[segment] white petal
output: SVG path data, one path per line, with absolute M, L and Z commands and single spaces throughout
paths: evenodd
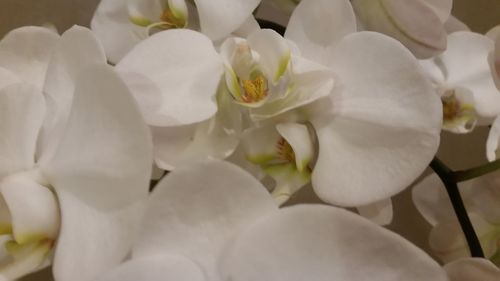
M 304 205 L 285 208 L 255 223 L 238 237 L 221 264 L 224 280 L 245 281 L 257 280 L 290 281 L 314 280 L 318 281 L 329 280 L 356 281 L 369 279 L 376 281 L 407 280 L 433 280 L 447 280 L 446 275 L 439 265 L 421 250 L 399 236 L 347 211 L 333 207 L 317 205 Z
M 449 15 L 451 16 L 445 21 L 445 25 L 444 26 L 448 34 L 459 31 L 470 31 L 470 28 L 464 23 L 454 16 L 453 15 Z
M 499 25 L 489 30 L 486 34 L 486 36 L 494 41 L 495 44 L 493 52 L 490 55 L 490 61 L 492 73 L 493 74 L 495 83 L 498 89 L 500 89 L 500 25 Z
M 396 39 L 406 46 L 418 59 L 429 58 L 443 52 L 446 48 L 446 34 L 442 21 L 431 6 L 420 0 L 382 0 L 378 1 L 362 0 L 356 0 L 352 2 L 357 15 L 366 29 L 383 33 Z
M 277 130 L 282 137 L 289 143 L 292 148 L 295 155 L 296 165 L 297 169 L 301 172 L 306 169 L 309 164 L 313 159 L 314 155 L 314 146 L 312 142 L 308 127 L 304 124 L 292 123 L 281 123 L 276 126 Z
M 285 96 L 267 102 L 261 106 L 251 110 L 250 115 L 255 120 L 260 120 L 270 118 L 286 112 L 289 112 L 293 109 L 310 104 L 330 94 L 334 85 L 334 75 L 329 68 L 301 57 L 292 56 L 292 61 L 293 73 L 292 80 L 283 86 L 290 87 L 290 91 Z
M 326 51 L 346 35 L 356 31 L 356 22 L 354 12 L 349 1 L 345 0 L 302 0 L 293 13 L 291 17 L 286 30 L 285 37 L 298 45 L 304 57 L 315 61 L 322 64 Z
M 433 9 L 437 16 L 440 18 L 441 22 L 444 22 L 450 18 L 450 14 L 452 9 L 453 0 L 422 0 L 423 2 Z
M 455 215 L 444 185 L 437 174 L 433 173 L 425 178 L 414 186 L 412 192 L 412 200 L 420 213 L 433 227 L 441 221 L 444 221 L 454 217 Z
M 22 82 L 21 78 L 19 77 L 15 74 L 7 69 L 0 67 L 0 89 L 1 89 L 11 84 L 18 83 Z
M 55 46 L 59 38 L 57 34 L 43 27 L 28 26 L 16 29 L 7 34 L 0 42 L 0 66 L 11 71 L 20 77 L 24 82 L 31 83 L 41 89 L 42 89 L 48 64 Z
M 498 151 L 500 138 L 500 117 L 497 117 L 492 125 L 490 130 L 489 133 L 486 145 L 486 153 L 487 157 L 490 162 L 495 161 L 498 157 L 496 152 Z
M 357 206 L 369 204 L 389 197 L 404 189 L 418 176 L 423 172 L 435 154 L 438 146 L 442 120 L 442 107 L 441 102 L 422 72 L 415 58 L 397 42 L 386 36 L 369 32 L 362 32 L 347 36 L 334 51 L 331 66 L 338 76 L 342 86 L 332 92 L 333 117 L 324 117 L 313 120 L 319 143 L 319 156 L 313 171 L 312 184 L 320 198 L 330 203 L 345 206 Z
M 118 63 L 136 44 L 140 42 L 142 38 L 134 34 L 127 7 L 127 1 L 121 0 L 102 0 L 96 10 L 91 23 L 92 30 L 103 44 L 107 57 L 111 63 Z
M 500 25 L 497 25 L 488 31 L 485 35 L 486 36 L 491 39 L 494 40 L 499 37 L 500 37 Z
M 291 52 L 285 39 L 275 31 L 268 29 L 258 30 L 250 35 L 247 40 L 250 49 L 258 53 L 260 61 L 268 75 L 268 78 L 271 78 L 273 83 L 277 83 L 288 69 L 291 58 Z
M 440 223 L 432 229 L 429 238 L 429 244 L 434 253 L 445 263 L 461 258 L 470 256 L 469 249 L 460 225 L 456 217 L 452 217 L 450 220 Z M 496 226 L 490 224 L 477 214 L 469 212 L 469 217 L 473 225 L 475 231 L 480 241 L 483 250 L 486 257 L 490 257 L 497 252 L 498 249 L 497 242 L 500 237 L 497 233 Z
M 158 120 L 162 120 L 162 124 L 154 124 L 164 126 L 176 126 L 190 124 L 206 120 L 215 114 L 217 108 L 215 100 L 216 91 L 223 72 L 223 65 L 210 40 L 201 34 L 190 30 L 170 30 L 155 34 L 135 47 L 117 66 L 118 71 L 141 73 L 155 83 L 160 91 L 163 98 L 161 107 L 156 113 Z M 141 99 L 140 89 L 131 88 L 132 91 L 137 99 Z
M 242 25 L 245 21 L 249 17 L 260 2 L 260 0 L 194 0 L 197 8 L 200 20 L 201 32 L 205 34 L 213 40 L 218 40 L 228 35 Z
M 260 167 L 264 173 L 272 177 L 275 182 L 275 184 L 272 194 L 279 206 L 284 203 L 303 186 L 310 182 L 311 171 L 309 165 L 313 159 L 314 155 L 314 149 L 308 129 L 306 125 L 295 123 L 285 123 L 275 124 L 271 122 L 265 126 L 247 129 L 242 136 L 242 146 L 246 153 L 246 160 Z
M 178 168 L 165 177 L 156 187 L 152 194 L 149 202 L 142 234 L 134 249 L 133 258 L 165 253 L 184 256 L 191 259 L 201 266 L 209 280 L 217 280 L 216 263 L 224 245 L 236 234 L 254 220 L 263 216 L 277 209 L 271 197 L 259 181 L 237 167 L 229 163 L 212 161 Z
M 392 222 L 393 216 L 393 208 L 392 201 L 389 197 L 389 199 L 385 199 L 368 205 L 362 206 L 358 206 L 357 209 L 360 215 L 372 221 L 379 225 L 383 226 L 388 225 Z
M 57 190 L 62 216 L 61 228 L 55 251 L 53 263 L 53 272 L 55 280 L 66 280 L 83 281 L 94 280 L 112 268 L 118 265 L 129 253 L 138 233 L 144 209 L 145 202 L 138 198 L 136 202 L 120 209 L 111 210 L 100 208 L 86 202 L 67 189 Z M 118 192 L 113 195 L 118 197 Z
M 44 92 L 56 102 L 57 106 L 66 109 L 70 107 L 75 87 L 75 81 L 82 70 L 93 64 L 106 64 L 106 58 L 103 50 L 97 39 L 89 29 L 79 26 L 74 26 L 64 33 L 55 47 L 47 71 L 47 75 L 44 86 Z M 60 108 L 55 108 L 58 110 L 63 110 Z
M 265 126 L 254 128 L 250 128 L 244 131 L 241 138 L 242 147 L 244 148 L 247 160 L 257 165 L 264 165 L 274 161 L 283 162 L 288 160 L 282 157 L 278 148 L 278 142 L 284 140 L 277 130 L 275 124 L 270 124 Z
M 103 277 L 96 279 L 99 281 L 204 281 L 205 279 L 203 273 L 197 265 L 191 261 L 180 256 L 172 256 L 162 255 L 135 259 L 128 261 L 113 269 Z
M 0 280 L 17 280 L 22 277 L 34 272 L 42 269 L 47 266 L 47 258 L 53 245 L 53 241 L 42 241 L 40 242 L 35 242 L 25 245 L 23 245 L 17 249 L 13 259 L 3 264 L 0 270 Z
M 52 191 L 31 179 L 27 176 L 19 175 L 14 175 L 4 179 L 0 185 L 0 190 L 9 209 L 12 219 L 13 234 L 14 238 L 18 244 L 24 244 L 46 239 L 50 239 L 55 240 L 59 231 L 60 220 L 59 207 L 55 196 Z
M 47 112 L 48 115 L 42 130 L 40 144 L 42 152 L 41 158 L 42 163 L 52 156 L 65 127 L 71 108 L 77 78 L 84 69 L 93 64 L 106 64 L 106 58 L 103 50 L 100 44 L 89 29 L 78 26 L 74 26 L 63 34 L 54 49 L 47 71 L 46 79 L 43 90 L 47 98 L 49 110 Z
M 450 281 L 471 281 L 475 280 L 488 281 L 493 281 L 500 280 L 500 270 L 493 263 L 486 259 L 476 258 L 464 258 L 450 263 L 445 265 L 444 268 L 450 277 Z
M 469 202 L 468 210 L 473 210 L 481 214 L 484 219 L 493 224 L 500 225 L 500 172 L 498 171 L 493 172 L 470 181 L 470 187 L 466 195 Z
M 171 170 L 178 166 L 210 159 L 224 159 L 233 153 L 239 142 L 239 138 L 242 128 L 242 118 L 238 108 L 233 102 L 233 100 L 227 91 L 221 91 L 224 86 L 222 81 L 218 96 L 218 111 L 215 116 L 207 120 L 196 124 L 176 127 L 153 127 L 153 137 L 156 163 L 161 167 L 167 170 Z
M 149 129 L 144 122 L 133 99 L 125 85 L 110 66 L 94 65 L 83 72 L 77 82 L 73 105 L 68 124 L 56 153 L 42 168 L 51 184 L 57 189 L 64 189 L 72 192 L 87 204 L 106 209 L 110 209 L 130 203 L 147 195 L 152 165 L 152 143 Z
M 164 6 L 162 6 L 168 3 L 157 0 L 129 0 L 125 1 L 128 9 L 128 13 L 131 18 L 138 17 L 148 19 L 154 21 L 160 18 L 162 14 Z
M 260 29 L 260 28 L 259 24 L 253 15 L 251 15 L 237 30 L 233 31 L 233 35 L 237 37 L 246 38 L 251 34 Z
M 32 168 L 35 162 L 35 156 L 37 137 L 42 124 L 45 113 L 45 101 L 41 92 L 28 84 L 13 84 L 0 90 L 0 178 L 15 172 Z
M 439 64 L 434 58 L 430 58 L 432 59 L 419 60 L 419 62 L 423 69 L 430 78 L 434 84 L 436 88 L 436 94 L 440 95 L 440 97 L 443 93 L 441 91 L 440 87 L 441 87 L 446 84 L 446 70 L 441 67 L 443 66 Z
M 447 82 L 453 86 L 459 86 L 468 89 L 473 93 L 476 104 L 476 109 L 479 115 L 483 117 L 496 117 L 500 112 L 500 92 L 496 87 L 493 80 L 489 63 L 488 58 L 494 47 L 493 41 L 485 36 L 475 33 L 462 31 L 453 33 L 448 36 L 448 49 L 439 57 L 446 68 L 447 74 Z M 462 66 L 467 65 L 467 67 Z
M 156 113 L 161 109 L 163 98 L 161 92 L 156 83 L 155 83 L 147 77 L 139 73 L 122 71 L 118 73 L 129 89 L 133 89 L 132 93 L 147 124 L 153 126 L 156 124 L 160 125 L 164 123 L 164 118 Z

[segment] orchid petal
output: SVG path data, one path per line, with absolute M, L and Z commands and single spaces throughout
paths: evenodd
M 494 40 L 500 37 L 500 25 L 497 25 L 488 31 L 488 32 L 484 35 L 491 39 Z
M 179 166 L 204 160 L 213 159 L 224 159 L 232 154 L 236 148 L 239 142 L 239 135 L 242 129 L 242 118 L 238 108 L 234 106 L 232 98 L 225 88 L 224 82 L 221 82 L 218 94 L 218 105 L 219 109 L 215 116 L 208 120 L 197 124 L 174 127 L 153 127 L 153 137 L 156 163 L 162 168 L 167 170 L 171 170 Z
M 461 31 L 470 31 L 470 28 L 463 22 L 459 20 L 459 19 L 452 15 L 450 15 L 450 17 L 445 21 L 444 26 L 446 30 L 447 33 L 450 34 L 454 32 Z
M 393 216 L 393 208 L 392 201 L 389 197 L 389 199 L 385 199 L 371 204 L 357 207 L 358 213 L 362 216 L 372 221 L 379 225 L 383 226 L 388 225 L 392 222 Z
M 96 65 L 87 68 L 78 79 L 71 114 L 68 121 L 66 129 L 55 154 L 42 168 L 51 184 L 57 189 L 68 190 L 90 205 L 106 209 L 111 209 L 132 202 L 147 195 L 152 165 L 152 143 L 149 129 L 144 122 L 130 93 L 125 85 L 111 67 L 102 65 Z
M 205 279 L 203 273 L 195 263 L 187 259 L 180 256 L 170 256 L 162 255 L 135 259 L 128 261 L 115 268 L 105 275 L 104 277 L 98 278 L 98 281 L 181 281 L 204 281 Z
M 13 236 L 17 244 L 25 244 L 38 241 L 45 239 L 50 239 L 55 240 L 59 231 L 59 207 L 55 196 L 52 191 L 26 176 L 18 175 L 14 175 L 4 179 L 0 185 L 0 189 L 11 214 L 12 222 Z
M 497 117 L 491 127 L 489 133 L 487 140 L 486 147 L 486 152 L 487 158 L 490 162 L 494 161 L 499 158 L 497 154 L 497 152 L 499 148 L 500 136 L 500 117 Z
M 51 157 L 57 147 L 64 130 L 71 108 L 77 78 L 84 69 L 93 64 L 106 64 L 106 58 L 103 50 L 100 44 L 89 29 L 78 26 L 74 26 L 63 34 L 54 49 L 50 62 L 48 66 L 46 78 L 43 90 L 46 95 L 50 110 L 47 111 L 47 116 L 40 136 L 41 156 L 40 162 L 44 162 Z
M 278 205 L 285 203 L 288 199 L 302 187 L 310 182 L 311 171 L 309 165 L 314 156 L 314 150 L 307 126 L 302 124 L 290 123 L 274 124 L 272 123 L 262 127 L 247 129 L 242 136 L 242 145 L 246 152 L 246 157 L 248 161 L 260 167 L 264 173 L 272 177 L 275 181 L 275 185 L 272 194 Z
M 248 161 L 257 165 L 263 165 L 270 161 L 278 159 L 284 161 L 288 160 L 280 158 L 285 155 L 279 155 L 280 151 L 277 149 L 278 143 L 282 138 L 274 125 L 272 124 L 266 126 L 255 128 L 250 128 L 244 131 L 241 139 L 243 147 L 246 153 L 246 157 Z
M 319 147 L 318 159 L 312 175 L 312 185 L 319 197 L 327 202 L 343 206 L 357 206 L 366 205 L 389 197 L 404 189 L 423 172 L 437 151 L 442 120 L 442 105 L 431 85 L 422 72 L 415 58 L 396 41 L 386 36 L 370 32 L 360 32 L 345 38 L 337 47 L 332 55 L 331 66 L 341 82 L 342 86 L 337 88 L 331 95 L 332 111 L 333 116 L 320 116 L 312 120 L 318 137 Z M 379 71 L 382 64 L 385 71 Z
M 156 125 L 160 125 L 164 123 L 164 118 L 163 118 L 157 114 L 161 107 L 163 99 L 161 92 L 157 85 L 147 77 L 139 73 L 133 72 L 125 72 L 123 71 L 118 73 L 129 89 L 133 89 L 132 93 L 147 124 L 152 126 Z
M 262 64 L 269 78 L 272 78 L 272 83 L 277 83 L 289 68 L 291 57 L 291 53 L 286 40 L 275 31 L 268 29 L 260 30 L 253 33 L 248 37 L 247 42 L 251 50 L 252 50 L 259 54 L 260 63 Z
M 259 30 L 260 30 L 260 28 L 259 24 L 253 15 L 250 15 L 246 21 L 237 29 L 231 33 L 235 36 L 243 38 L 246 38 L 251 34 Z
M 31 169 L 35 163 L 35 157 L 37 139 L 43 120 L 45 113 L 45 101 L 41 92 L 28 84 L 13 84 L 4 88 L 0 89 L 0 178 L 15 172 Z
M 215 41 L 221 39 L 237 29 L 245 22 L 259 4 L 261 0 L 194 0 L 196 5 L 200 20 L 201 32 L 205 34 L 213 40 Z
M 165 253 L 184 256 L 191 259 L 199 265 L 204 271 L 209 280 L 217 280 L 216 263 L 224 245 L 237 233 L 256 219 L 277 209 L 271 197 L 259 181 L 239 168 L 226 162 L 212 161 L 180 167 L 169 174 L 156 186 L 151 196 L 143 227 L 143 232 L 133 251 L 133 258 L 150 256 Z
M 231 244 L 225 255 L 220 267 L 223 274 L 223 280 L 248 281 L 252 280 L 295 281 L 310 280 L 312 276 L 315 281 L 332 280 L 355 281 L 368 279 L 378 281 L 405 280 L 447 280 L 446 275 L 439 265 L 421 250 L 399 236 L 345 210 L 333 207 L 317 205 L 304 205 L 285 208 L 254 223 Z
M 481 214 L 484 219 L 493 224 L 500 224 L 500 208 L 497 207 L 500 206 L 500 172 L 496 171 L 475 179 L 471 181 L 471 186 L 468 193 L 466 195 L 470 201 L 470 205 L 469 210 L 473 210 Z
M 408 0 L 379 0 L 375 1 L 365 0 L 357 0 L 352 3 L 357 15 L 360 19 L 366 29 L 383 33 L 398 40 L 414 53 L 416 57 L 421 59 L 428 58 L 443 52 L 446 48 L 446 33 L 441 20 L 432 6 L 422 1 Z M 425 22 L 422 18 L 426 18 Z
M 86 200 L 78 197 L 72 192 L 66 189 L 56 190 L 61 210 L 62 219 L 60 232 L 56 246 L 53 264 L 53 272 L 55 280 L 68 280 L 81 281 L 94 280 L 122 262 L 129 253 L 132 246 L 137 237 L 145 205 L 145 200 L 139 201 L 146 196 L 137 197 L 136 202 L 119 209 L 99 208 Z M 99 190 L 96 195 L 116 197 L 129 191 L 118 191 L 110 195 L 105 195 L 103 191 Z M 106 197 L 111 202 L 112 198 Z
M 287 83 L 293 84 L 285 96 L 268 101 L 260 107 L 252 109 L 250 113 L 251 117 L 255 120 L 261 120 L 273 117 L 299 107 L 310 104 L 330 94 L 334 85 L 334 76 L 330 69 L 321 65 L 303 58 L 292 56 L 293 80 Z
M 444 221 L 455 216 L 454 212 L 445 188 L 441 180 L 437 174 L 433 173 L 425 178 L 414 186 L 412 192 L 412 199 L 420 214 L 433 226 L 437 225 L 439 222 Z
M 443 22 L 444 22 L 450 18 L 453 2 L 453 0 L 421 0 L 432 9 L 440 19 L 442 23 Z
M 0 67 L 0 89 L 1 89 L 9 85 L 17 83 L 21 83 L 22 81 L 17 75 L 7 69 Z
M 163 100 L 161 107 L 156 114 L 162 122 L 161 126 L 175 126 L 191 124 L 209 119 L 217 110 L 215 99 L 217 88 L 223 72 L 223 65 L 210 40 L 201 34 L 190 30 L 170 30 L 166 32 L 161 32 L 152 36 L 135 47 L 117 66 L 117 70 L 121 72 L 136 72 L 145 76 L 155 83 L 161 93 Z M 140 88 L 132 90 L 137 99 L 141 99 Z
M 97 8 L 91 23 L 92 30 L 102 43 L 109 61 L 115 64 L 119 62 L 131 49 L 143 39 L 133 33 L 131 29 L 132 25 L 126 3 L 122 0 L 102 0 Z
M 2 268 L 0 270 L 0 280 L 17 280 L 22 277 L 39 270 L 43 269 L 46 265 L 47 257 L 53 245 L 53 241 L 43 241 L 39 242 L 38 241 L 18 247 L 14 250 L 13 259 L 6 264 L 2 264 Z M 19 246 L 16 243 L 15 246 Z
M 486 36 L 491 39 L 494 40 L 495 44 L 493 52 L 490 55 L 490 61 L 493 75 L 495 83 L 498 89 L 500 89 L 500 25 L 499 25 L 489 30 L 486 34 Z
M 445 66 L 447 73 L 447 83 L 451 85 L 456 85 L 467 89 L 474 94 L 475 106 L 476 110 L 481 117 L 496 117 L 500 112 L 500 92 L 495 86 L 488 61 L 488 56 L 494 48 L 493 41 L 485 36 L 475 33 L 462 31 L 453 33 L 448 36 L 448 47 L 447 51 L 440 55 L 439 58 Z
M 304 57 L 322 64 L 325 56 L 329 48 L 334 45 L 346 35 L 356 31 L 356 21 L 353 9 L 349 1 L 345 0 L 302 0 L 295 9 L 291 17 L 286 30 L 285 38 L 289 39 L 298 45 Z
M 309 164 L 313 159 L 314 155 L 314 148 L 309 131 L 308 127 L 304 124 L 292 123 L 281 123 L 276 126 L 277 130 L 284 139 L 289 143 L 292 148 L 295 155 L 296 167 L 301 172 L 306 169 Z
M 30 26 L 16 29 L 7 34 L 0 42 L 0 66 L 11 71 L 20 77 L 25 83 L 31 83 L 40 89 L 42 89 L 49 61 L 51 57 L 54 48 L 60 36 L 46 28 L 40 27 Z
M 129 16 L 131 19 L 136 18 L 143 18 L 148 19 L 153 21 L 160 18 L 162 14 L 164 7 L 161 0 L 126 0 L 126 4 Z M 167 2 L 162 2 L 165 3 Z
M 466 241 L 459 223 L 456 217 L 452 217 L 447 221 L 440 222 L 432 229 L 429 238 L 429 245 L 436 255 L 445 263 L 450 262 L 459 258 L 470 256 L 467 242 Z M 478 214 L 469 212 L 469 217 L 473 225 L 475 231 L 480 241 L 483 250 L 486 257 L 490 257 L 497 252 L 498 248 L 497 243 L 498 235 L 493 235 L 491 234 L 497 232 L 495 226 L 487 222 L 480 216 Z
M 463 258 L 465 259 L 460 259 L 447 264 L 444 267 L 450 278 L 450 281 L 471 281 L 475 280 L 488 281 L 494 281 L 499 280 L 500 276 L 500 270 L 493 263 L 486 259 L 480 258 Z

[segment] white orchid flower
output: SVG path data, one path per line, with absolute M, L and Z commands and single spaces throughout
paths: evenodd
M 239 29 L 258 26 L 252 15 L 253 10 L 258 6 L 261 0 L 196 0 L 192 1 L 182 0 L 102 0 L 95 13 L 91 25 L 98 38 L 102 41 L 108 57 L 111 62 L 116 63 L 138 43 L 157 31 L 179 28 L 187 28 L 199 30 L 215 41 L 220 40 Z
M 485 36 L 475 33 L 464 31 L 451 33 L 448 37 L 448 49 L 440 55 L 428 60 L 421 61 L 422 66 L 426 69 L 434 83 L 436 90 L 441 97 L 443 105 L 443 129 L 456 133 L 467 133 L 473 130 L 476 124 L 484 125 L 491 124 L 493 118 L 500 114 L 500 92 L 495 86 L 490 67 L 489 57 L 494 47 L 493 41 Z
M 351 281 L 364 280 L 367 276 L 376 281 L 407 280 L 421 280 L 440 281 L 448 280 L 445 271 L 425 253 L 404 239 L 348 211 L 324 205 L 306 205 L 290 207 L 278 210 L 264 187 L 251 175 L 229 163 L 214 161 L 178 168 L 161 181 L 151 195 L 141 235 L 134 248 L 131 259 L 102 277 L 98 281 L 159 280 L 220 281 L 224 280 L 245 281 L 256 280 L 289 281 L 316 280 L 336 280 Z
M 468 246 L 445 189 L 442 183 L 436 174 L 432 174 L 416 185 L 413 190 L 413 200 L 417 208 L 426 220 L 433 226 L 429 238 L 430 245 L 435 254 L 446 263 L 465 257 L 469 256 Z M 500 264 L 500 248 L 498 248 L 500 240 L 500 199 L 500 195 L 498 187 L 500 186 L 500 173 L 496 172 L 489 175 L 459 184 L 459 188 L 463 198 L 465 206 L 478 237 L 486 257 L 490 259 L 496 264 Z
M 259 163 L 260 155 L 272 153 L 284 170 L 276 171 L 288 186 L 276 189 L 281 203 L 309 177 L 316 192 L 326 202 L 342 206 L 365 206 L 388 198 L 407 187 L 425 168 L 437 150 L 442 117 L 441 104 L 415 58 L 400 44 L 387 36 L 370 32 L 356 33 L 355 17 L 349 2 L 344 0 L 302 1 L 295 10 L 284 38 L 270 30 L 259 30 L 246 38 L 229 38 L 221 45 L 220 56 L 214 49 L 210 40 L 202 34 L 187 30 L 173 30 L 156 34 L 140 44 L 117 65 L 118 72 L 135 79 L 126 79 L 141 105 L 153 97 L 161 97 L 155 106 L 144 106 L 148 123 L 161 128 L 165 133 L 155 133 L 156 163 L 166 169 L 195 159 L 214 158 L 226 153 L 215 154 L 197 143 L 217 143 L 218 138 L 228 146 L 219 150 L 231 153 L 237 146 L 238 130 L 217 129 L 217 122 L 209 121 L 213 133 L 196 134 L 198 126 L 231 108 L 236 108 L 235 117 L 240 111 L 242 116 L 228 120 L 239 124 L 238 129 L 249 130 L 242 137 L 253 155 L 246 156 L 261 166 L 277 163 L 275 158 Z M 217 106 L 216 97 L 230 95 L 226 106 Z M 262 136 L 258 143 L 270 142 L 261 146 L 251 140 L 249 131 Z M 313 134 L 309 137 L 305 132 L 305 125 L 313 127 Z M 284 148 L 289 153 L 287 157 L 278 157 Z M 236 141 L 226 142 L 225 137 L 236 137 Z M 183 160 L 183 154 L 189 155 L 189 161 Z M 277 130 L 264 124 L 275 124 Z M 198 141 L 199 137 L 205 137 L 205 142 Z
M 396 39 L 405 45 L 417 58 L 424 59 L 429 58 L 443 52 L 446 48 L 446 31 L 444 25 L 450 15 L 453 0 L 354 0 L 352 3 L 359 21 L 364 29 L 380 32 L 390 36 Z
M 51 264 L 56 280 L 90 280 L 121 261 L 128 253 L 135 234 L 134 227 L 140 218 L 143 200 L 147 196 L 152 157 L 149 132 L 134 101 L 125 85 L 105 62 L 102 50 L 90 30 L 79 27 L 72 28 L 60 37 L 46 28 L 26 27 L 12 31 L 0 43 L 0 73 L 10 73 L 11 82 L 1 75 L 0 107 L 0 238 L 3 243 L 0 249 L 0 277 L 13 280 Z
M 494 50 L 489 54 L 490 64 L 491 69 L 494 80 L 497 87 L 500 91 L 500 25 L 493 28 L 487 32 L 486 36 L 494 40 L 495 44 Z M 492 125 L 488 137 L 486 147 L 486 151 L 487 157 L 489 161 L 493 161 L 500 158 L 500 150 L 498 149 L 500 140 L 500 114 L 495 120 Z
M 493 281 L 500 280 L 500 269 L 488 260 L 479 258 L 463 258 L 465 259 L 460 259 L 445 265 L 444 267 L 451 281 L 474 281 L 478 280 L 485 281 Z

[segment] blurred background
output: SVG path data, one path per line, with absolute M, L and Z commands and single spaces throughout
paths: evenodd
M 75 24 L 88 26 L 99 0 L 0 0 L 0 37 L 14 28 L 26 25 L 40 25 L 48 23 L 54 24 L 61 33 Z M 485 153 L 485 144 L 488 128 L 478 128 L 471 134 L 459 137 L 443 132 L 439 157 L 454 169 L 466 169 L 486 162 Z M 410 188 L 394 198 L 395 217 L 393 222 L 389 227 L 425 250 L 428 250 L 427 237 L 430 227 L 416 211 L 411 203 Z M 468 25 L 473 31 L 483 33 L 496 25 L 500 24 L 500 0 L 454 0 L 453 14 Z M 305 188 L 294 198 L 292 203 L 305 202 L 318 202 L 309 189 Z M 24 281 L 52 281 L 50 268 L 22 279 Z

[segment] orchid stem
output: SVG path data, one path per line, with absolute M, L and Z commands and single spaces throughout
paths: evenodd
M 458 171 L 454 172 L 454 176 L 456 183 L 465 181 L 482 176 L 495 171 L 500 170 L 500 159 L 480 166 L 465 170 Z
M 436 156 L 429 165 L 439 177 L 445 186 L 456 215 L 459 221 L 469 247 L 470 253 L 472 257 L 477 257 L 484 258 L 484 253 L 469 217 L 460 194 L 457 183 L 458 181 L 456 176 L 456 172 L 453 171 L 440 160 Z

